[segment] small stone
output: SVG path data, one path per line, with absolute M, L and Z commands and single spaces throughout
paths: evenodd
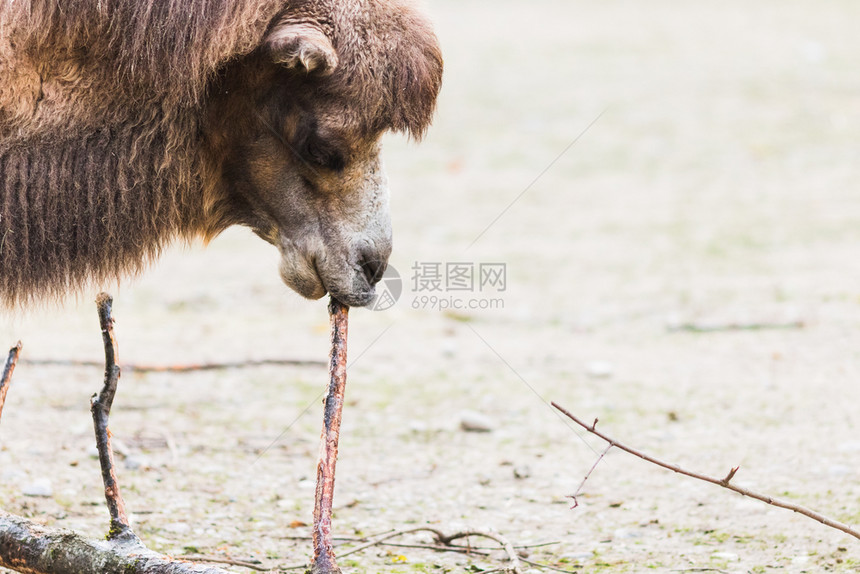
M 414 420 L 409 423 L 409 428 L 411 432 L 416 433 L 425 433 L 428 429 L 426 422 Z
M 733 504 L 734 510 L 741 511 L 745 514 L 760 514 L 766 512 L 769 507 L 759 501 L 747 498 L 738 498 Z
M 130 450 L 124 442 L 119 439 L 115 437 L 111 437 L 111 446 L 114 453 L 120 457 L 125 457 L 130 455 Z
M 711 554 L 711 558 L 717 560 L 734 561 L 738 561 L 739 557 L 737 554 L 729 552 L 716 552 Z
M 581 563 L 594 557 L 593 552 L 589 552 L 581 552 L 567 553 L 562 555 L 561 558 L 577 563 Z
M 176 534 L 182 534 L 190 532 L 191 528 L 187 523 L 168 523 L 162 528 L 166 531 Z
M 53 497 L 53 492 L 51 480 L 47 478 L 40 478 L 25 486 L 22 490 L 22 494 L 26 496 L 39 497 Z
M 525 465 L 521 465 L 519 466 L 515 466 L 513 470 L 513 474 L 516 479 L 528 479 L 531 475 L 531 471 L 529 467 Z
M 835 477 L 843 477 L 851 474 L 853 470 L 852 468 L 846 465 L 842 465 L 836 464 L 828 467 L 828 475 Z
M 622 529 L 618 529 L 614 531 L 613 538 L 618 539 L 630 539 L 639 538 L 643 535 L 641 533 L 633 530 Z
M 130 455 L 124 460 L 124 464 L 126 468 L 130 470 L 149 469 L 150 465 L 148 460 L 145 456 L 136 454 L 137 455 Z
M 491 432 L 495 427 L 494 421 L 481 413 L 469 410 L 460 412 L 460 429 L 467 432 Z
M 459 346 L 456 341 L 450 340 L 446 340 L 441 346 L 442 353 L 445 357 L 450 358 L 455 357 L 458 350 L 459 350 Z
M 613 372 L 613 364 L 607 361 L 591 361 L 586 366 L 586 374 L 591 378 L 600 379 L 612 377 Z
M 803 555 L 799 555 L 792 558 L 791 563 L 794 565 L 804 565 L 808 563 L 810 559 L 808 555 L 804 554 Z
M 4 469 L 0 474 L 0 482 L 8 484 L 8 483 L 26 478 L 26 474 L 22 471 L 15 469 Z
M 849 453 L 860 452 L 860 441 L 849 441 L 841 443 L 837 448 L 841 452 L 847 452 Z

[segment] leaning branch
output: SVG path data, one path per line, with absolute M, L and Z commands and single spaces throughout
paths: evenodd
M 597 430 L 597 418 L 590 426 L 553 401 L 553 406 L 567 417 L 590 433 L 600 438 L 608 443 L 610 447 L 614 447 L 661 467 L 686 476 L 717 485 L 747 497 L 761 501 L 769 505 L 790 510 L 854 537 L 860 540 L 860 532 L 847 525 L 804 507 L 741 487 L 735 485 L 731 482 L 740 467 L 732 467 L 723 479 L 685 470 L 677 465 L 664 462 L 625 445 Z
M 121 370 L 117 364 L 118 348 L 113 329 L 114 320 L 111 315 L 112 307 L 112 296 L 102 292 L 96 300 L 105 353 L 105 366 L 104 385 L 101 391 L 91 398 L 91 409 L 105 492 L 106 501 L 110 516 L 110 527 L 108 536 L 110 539 L 126 536 L 134 537 L 126 512 L 115 470 L 109 425 L 109 416 L 117 388 Z
M 19 341 L 16 346 L 11 348 L 7 357 L 0 379 L 0 415 L 1 417 L 8 389 L 11 383 L 11 378 L 17 363 L 22 347 L 22 343 Z

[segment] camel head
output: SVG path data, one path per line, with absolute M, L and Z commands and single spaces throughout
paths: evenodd
M 441 82 L 442 63 L 437 41 L 424 19 L 408 6 L 387 0 L 311 1 L 299 3 L 274 20 L 260 49 L 227 68 L 214 86 L 207 124 L 211 149 L 217 149 L 218 191 L 208 203 L 210 227 L 217 229 L 236 222 L 251 227 L 258 236 L 278 247 L 281 255 L 280 274 L 286 284 L 304 297 L 316 299 L 328 293 L 350 307 L 368 305 L 375 297 L 375 286 L 385 270 L 392 247 L 388 184 L 380 155 L 380 139 L 386 130 L 403 131 L 420 138 L 430 121 Z

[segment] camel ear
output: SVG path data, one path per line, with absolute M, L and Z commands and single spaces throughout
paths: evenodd
M 280 19 L 271 29 L 264 40 L 264 44 L 268 49 L 274 62 L 282 65 L 309 73 L 324 75 L 331 74 L 338 64 L 337 55 L 331 42 L 324 32 L 316 24 L 304 22 L 291 22 L 285 19 Z

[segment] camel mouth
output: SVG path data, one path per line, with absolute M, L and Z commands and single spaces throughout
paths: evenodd
M 352 307 L 364 307 L 372 303 L 376 297 L 375 283 L 361 265 L 350 265 L 347 258 L 336 261 L 324 255 L 319 256 L 297 249 L 295 245 L 290 243 L 282 243 L 281 248 L 280 276 L 285 284 L 304 298 L 315 300 L 329 294 L 340 303 Z
M 296 269 L 286 261 L 282 259 L 280 267 L 280 273 L 282 281 L 295 292 L 307 299 L 316 300 L 322 298 L 328 291 L 321 277 L 314 273 L 295 273 Z
M 339 302 L 350 307 L 365 307 L 371 304 L 376 298 L 376 287 L 370 286 L 368 290 L 364 291 L 343 292 L 338 290 L 330 290 L 328 291 L 331 296 Z
M 376 297 L 375 283 L 370 280 L 360 266 L 350 266 L 345 274 L 337 274 L 333 280 L 327 281 L 319 270 L 316 270 L 324 289 L 337 301 L 349 307 L 364 307 L 372 303 Z

